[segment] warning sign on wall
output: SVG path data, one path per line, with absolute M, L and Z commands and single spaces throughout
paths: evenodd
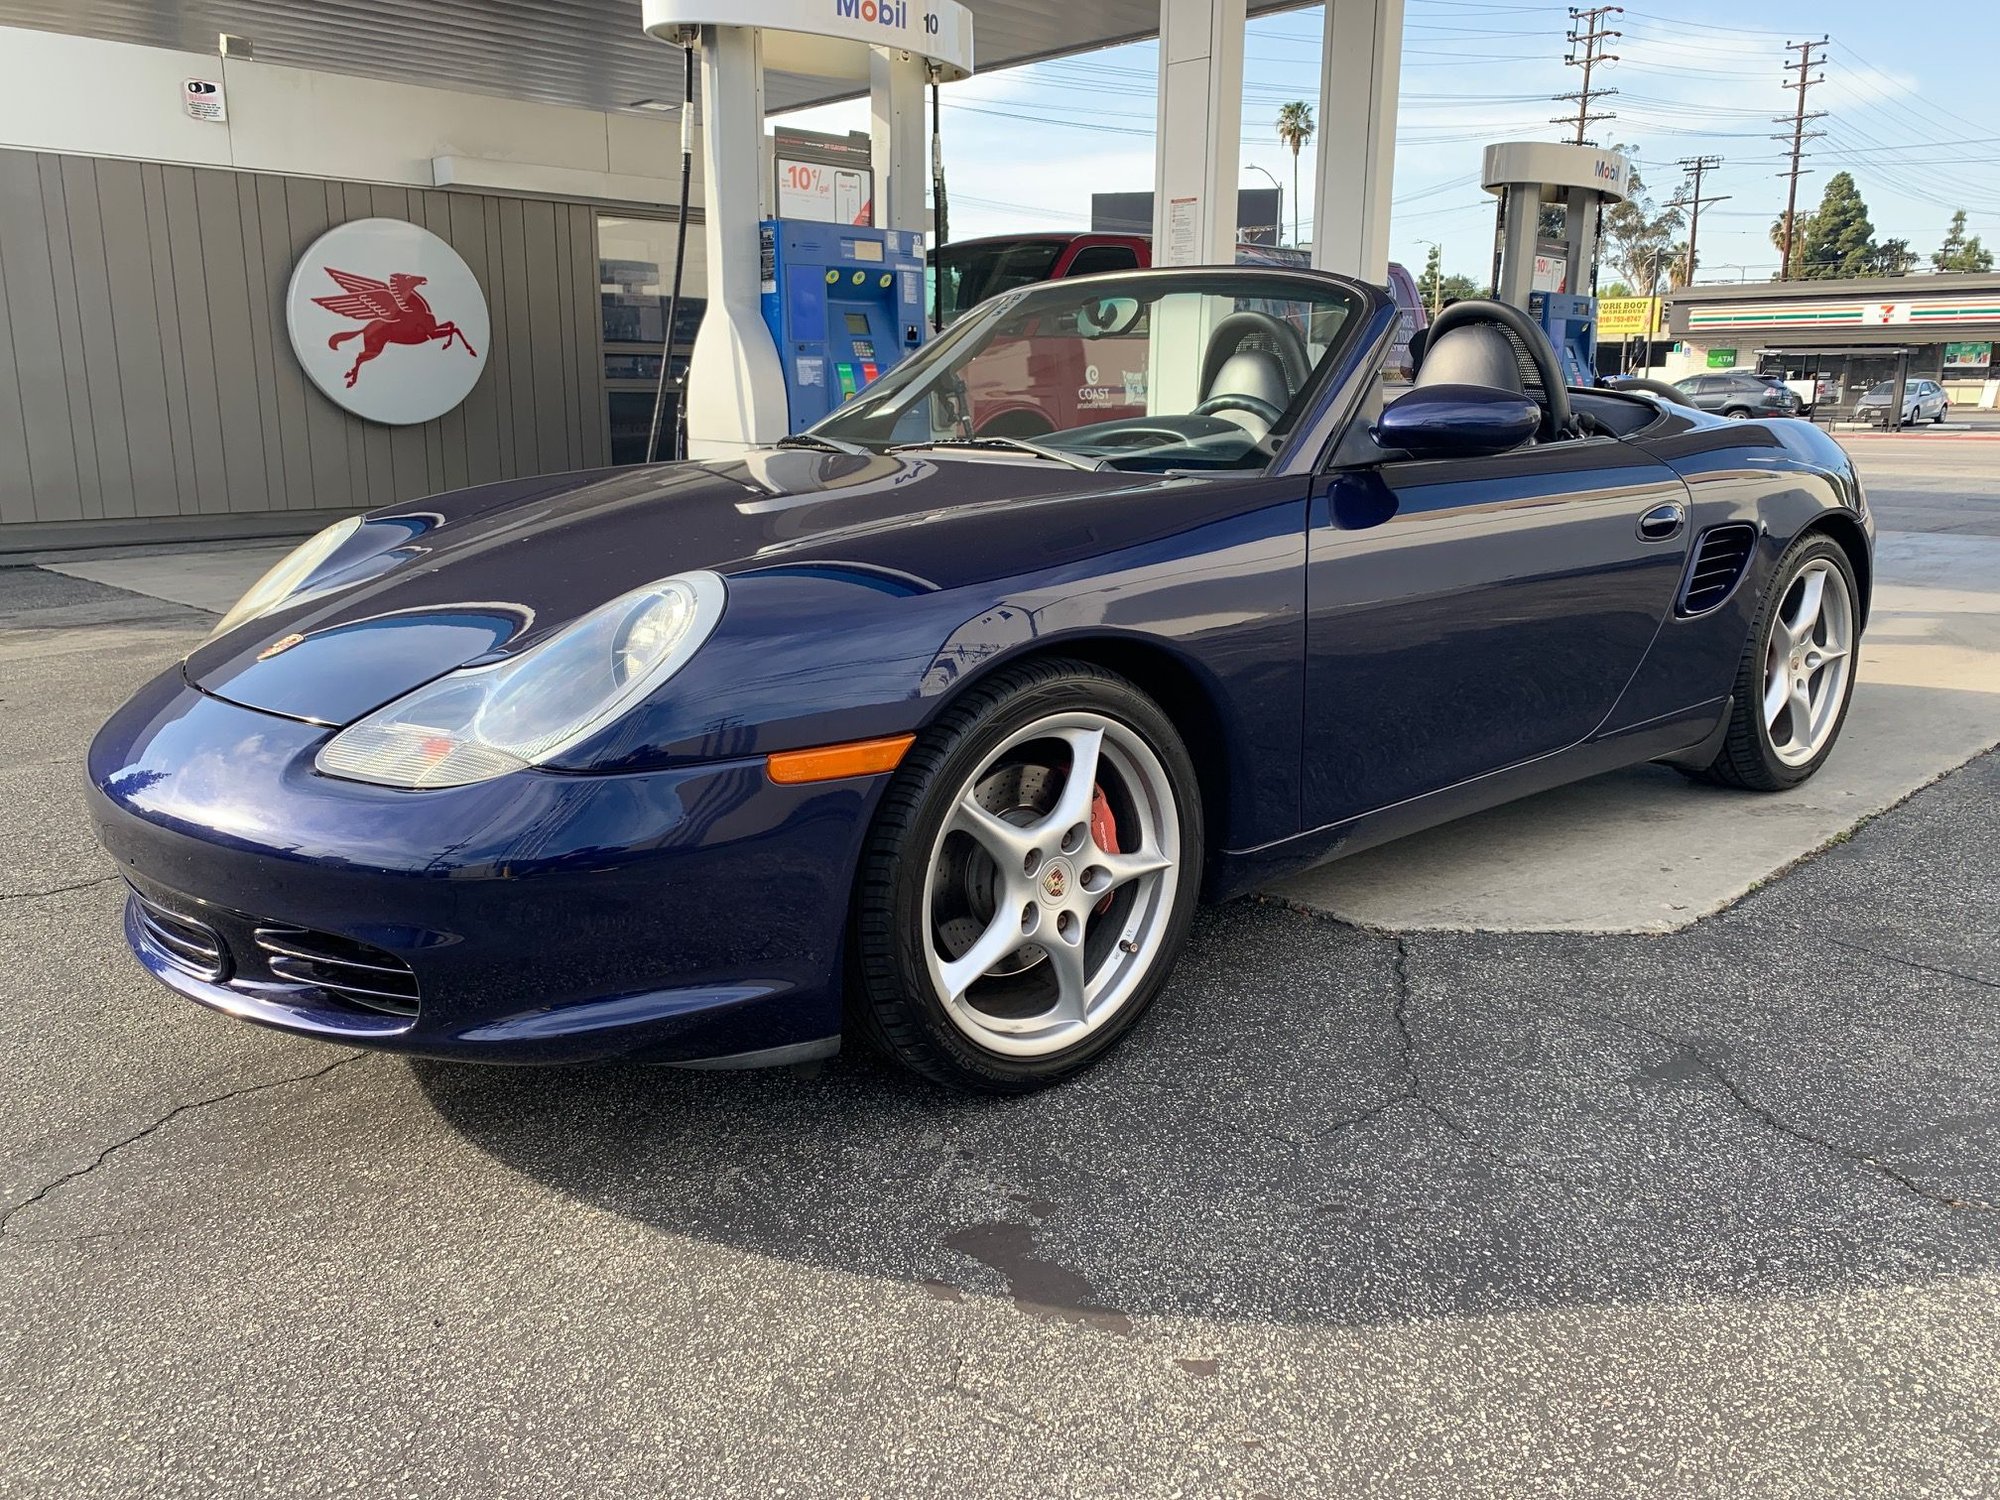
M 221 80 L 191 79 L 184 80 L 183 95 L 183 106 L 187 115 L 198 120 L 225 122 L 227 118 L 225 98 Z

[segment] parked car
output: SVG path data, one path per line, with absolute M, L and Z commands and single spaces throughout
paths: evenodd
M 1949 412 L 1950 403 L 1941 386 L 1936 381 L 1914 379 L 1905 381 L 1904 402 L 1899 425 L 1911 426 L 1922 420 L 1942 424 Z M 1884 381 L 1869 389 L 1854 408 L 1855 420 L 1882 423 L 1894 398 L 1894 381 Z
M 1742 419 L 1754 416 L 1794 416 L 1802 414 L 1805 404 L 1779 378 L 1762 376 L 1746 371 L 1697 374 L 1674 383 L 1688 405 L 1732 419 Z
M 1600 383 L 1606 388 L 1626 392 L 1642 392 L 1684 406 L 1689 405 L 1686 394 L 1676 385 L 1647 376 L 1628 374 L 1618 374 L 1605 377 Z
M 1127 1034 L 1167 981 L 1197 905 L 1494 804 L 1624 765 L 1661 760 L 1721 784 L 1777 792 L 1815 774 L 1842 732 L 1868 609 L 1873 528 L 1848 456 L 1828 435 L 1796 422 L 1735 423 L 1647 398 L 1563 387 L 1553 348 L 1523 311 L 1481 300 L 1443 310 L 1413 388 L 1375 405 L 1398 311 L 1387 290 L 1312 270 L 1235 267 L 1152 271 L 1028 286 L 989 301 L 810 430 L 728 459 L 510 480 L 400 504 L 327 529 L 266 574 L 199 645 L 116 711 L 89 748 L 87 794 L 97 833 L 128 885 L 123 937 L 148 971 L 180 994 L 233 1016 L 334 1044 L 494 1062 L 608 1058 L 723 1067 L 803 1061 L 861 1039 L 935 1081 L 1013 1094 L 1071 1075 Z M 1132 343 L 1144 410 L 1063 410 L 1062 429 L 1033 440 L 976 435 L 960 401 L 968 371 L 1004 340 L 1078 337 Z M 1226 1034 L 1229 1007 L 1193 995 L 1194 1023 Z

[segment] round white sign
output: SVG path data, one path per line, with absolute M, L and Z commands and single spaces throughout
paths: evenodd
M 374 217 L 342 224 L 317 238 L 295 265 L 286 297 L 287 324 L 295 354 L 312 381 L 335 403 L 367 420 L 400 425 L 426 422 L 456 407 L 476 384 L 489 352 L 490 324 L 485 296 L 466 262 L 441 238 L 408 221 Z

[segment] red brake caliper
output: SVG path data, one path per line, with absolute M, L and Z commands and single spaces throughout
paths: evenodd
M 1119 853 L 1119 848 L 1116 818 L 1100 786 L 1094 786 L 1091 813 L 1091 834 L 1099 849 L 1106 853 Z M 1102 915 L 1112 903 L 1112 895 L 1108 893 L 1095 909 L 1096 914 Z

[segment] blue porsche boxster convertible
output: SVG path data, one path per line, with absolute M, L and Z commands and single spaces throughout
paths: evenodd
M 1815 773 L 1840 735 L 1869 599 L 1873 526 L 1843 450 L 1804 422 L 1723 421 L 1649 396 L 1565 389 L 1540 331 L 1512 307 L 1463 301 L 1439 317 L 1411 388 L 1382 386 L 1396 306 L 1379 288 L 1308 270 L 1160 270 L 1039 285 L 990 301 L 809 432 L 723 460 L 553 476 L 440 495 L 331 527 L 263 578 L 186 660 L 145 687 L 99 732 L 88 759 L 95 824 L 131 887 L 124 936 L 161 982 L 230 1015 L 345 1044 L 489 1061 L 637 1060 L 734 1067 L 826 1056 L 851 1032 L 935 1080 L 998 1093 L 1043 1086 L 1087 1064 L 1130 1029 L 1166 981 L 1196 905 L 1446 819 L 1606 769 L 1653 759 L 1729 786 L 1777 792 Z

